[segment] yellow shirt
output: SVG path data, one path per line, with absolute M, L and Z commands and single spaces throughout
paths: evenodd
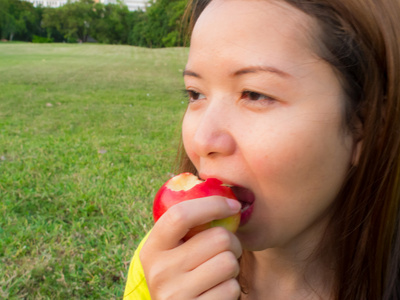
M 143 245 L 147 239 L 149 234 L 148 233 L 141 242 L 135 252 L 129 268 L 127 281 L 126 284 L 124 296 L 123 300 L 151 300 L 151 299 L 144 274 L 144 272 L 139 258 L 139 254 L 141 250 Z

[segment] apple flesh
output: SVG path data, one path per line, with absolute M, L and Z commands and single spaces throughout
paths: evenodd
M 155 197 L 153 205 L 153 215 L 155 222 L 172 206 L 183 201 L 217 195 L 232 199 L 237 199 L 235 195 L 229 187 L 223 184 L 223 182 L 215 178 L 209 178 L 204 181 L 199 179 L 198 177 L 190 173 L 182 173 L 170 179 L 160 188 Z M 184 240 L 186 240 L 198 233 L 209 228 L 214 227 L 221 226 L 234 233 L 240 225 L 240 211 L 237 214 L 220 220 L 214 220 L 208 223 L 197 226 L 191 229 L 185 237 Z

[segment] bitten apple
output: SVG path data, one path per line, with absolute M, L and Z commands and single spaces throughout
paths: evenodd
M 229 187 L 223 184 L 223 182 L 215 178 L 209 178 L 204 181 L 199 179 L 198 177 L 190 173 L 182 173 L 170 179 L 160 188 L 155 197 L 153 205 L 153 215 L 155 222 L 172 206 L 183 201 L 217 195 L 232 199 L 237 199 L 235 195 Z M 185 237 L 185 241 L 198 233 L 209 228 L 214 227 L 221 226 L 234 233 L 240 225 L 240 211 L 237 214 L 223 219 L 211 221 L 211 222 L 197 226 L 191 229 Z

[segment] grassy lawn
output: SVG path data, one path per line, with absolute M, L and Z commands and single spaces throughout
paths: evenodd
M 151 208 L 152 199 L 157 189 L 171 174 L 179 141 L 180 123 L 186 104 L 181 92 L 183 86 L 182 73 L 187 55 L 187 49 L 145 49 L 126 46 L 93 45 L 0 43 L 0 299 L 121 299 L 130 260 L 139 241 L 152 225 Z

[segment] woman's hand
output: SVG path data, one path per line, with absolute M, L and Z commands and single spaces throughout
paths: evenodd
M 171 207 L 156 223 L 140 253 L 140 257 L 151 296 L 153 300 L 172 299 L 176 300 L 203 299 L 218 299 L 237 300 L 240 295 L 240 287 L 236 279 L 239 272 L 239 265 L 237 260 L 241 255 L 242 251 L 240 243 L 235 235 L 221 227 L 211 228 L 197 234 L 186 242 L 182 241 L 189 229 L 216 219 L 222 219 L 237 213 L 240 209 L 240 202 L 217 196 L 185 201 Z

